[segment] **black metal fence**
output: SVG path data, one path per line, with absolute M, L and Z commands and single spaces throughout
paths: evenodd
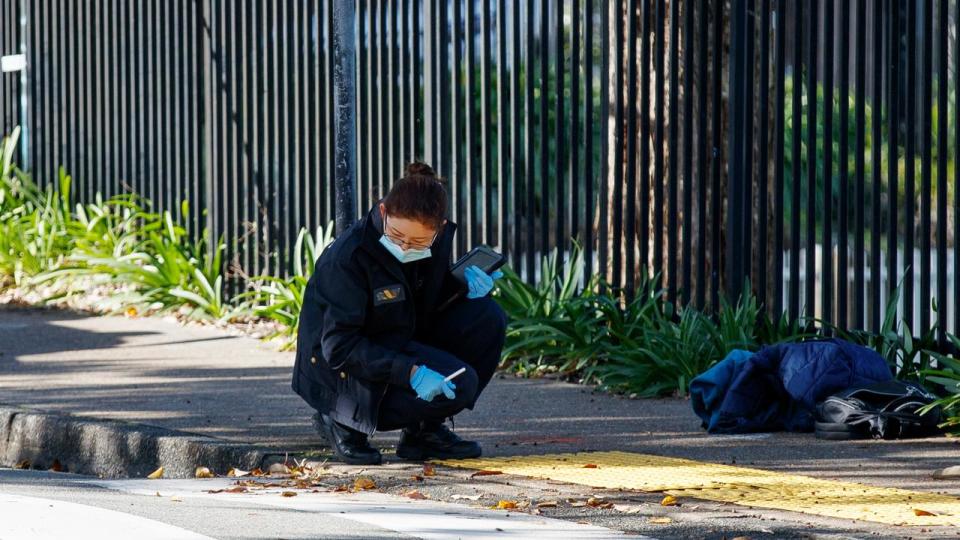
M 460 252 L 481 241 L 500 247 L 523 277 L 537 279 L 540 257 L 557 248 L 562 258 L 579 241 L 591 270 L 632 291 L 645 271 L 659 273 L 672 299 L 714 307 L 723 295 L 737 296 L 745 279 L 771 312 L 814 315 L 846 327 L 879 328 L 890 293 L 904 280 L 900 313 L 917 332 L 939 320 L 943 329 L 960 329 L 960 288 L 955 285 L 960 253 L 953 247 L 960 203 L 955 162 L 960 116 L 956 98 L 960 74 L 957 3 L 944 0 L 812 0 L 543 0 L 527 2 L 499 0 L 357 0 L 357 207 L 364 212 L 413 158 L 426 159 L 448 178 Z M 176 212 L 189 199 L 193 227 L 226 237 L 231 255 L 246 273 L 284 273 L 297 230 L 325 224 L 334 217 L 332 1 L 109 0 L 0 0 L 3 55 L 25 44 L 30 68 L 25 89 L 5 73 L 0 102 L 4 129 L 25 124 L 29 151 L 25 161 L 39 179 L 50 182 L 60 164 L 77 177 L 81 198 L 133 190 Z M 28 108 L 20 111 L 19 91 L 26 91 Z

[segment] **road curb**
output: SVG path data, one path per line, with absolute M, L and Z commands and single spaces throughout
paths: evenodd
M 0 466 L 11 467 L 26 460 L 33 469 L 49 469 L 58 461 L 63 471 L 112 478 L 145 477 L 162 465 L 166 478 L 193 478 L 197 466 L 205 466 L 218 475 L 226 474 L 231 467 L 250 470 L 277 459 L 278 450 L 254 445 L 233 443 L 209 437 L 142 424 L 85 418 L 66 414 L 45 412 L 0 404 Z

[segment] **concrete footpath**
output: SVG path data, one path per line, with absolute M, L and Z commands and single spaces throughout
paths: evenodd
M 0 307 L 0 466 L 24 465 L 111 477 L 143 477 L 162 464 L 170 476 L 191 476 L 199 464 L 223 474 L 231 467 L 250 469 L 295 455 L 321 461 L 330 455 L 310 423 L 311 410 L 289 387 L 294 354 L 276 351 L 274 345 L 209 327 L 182 325 L 160 318 L 93 317 L 64 311 Z M 520 379 L 498 374 L 474 410 L 457 416 L 456 432 L 481 443 L 487 457 L 616 449 L 802 474 L 820 478 L 960 495 L 960 480 L 934 480 L 933 472 L 960 463 L 960 447 L 955 440 L 828 442 L 801 433 L 733 437 L 705 435 L 686 399 L 632 400 L 593 392 L 591 388 L 553 381 Z M 711 502 L 664 510 L 654 494 L 619 494 L 620 499 L 636 501 L 642 510 L 629 514 L 609 514 L 589 506 L 566 517 L 669 539 L 745 533 L 753 537 L 808 537 L 817 534 L 874 537 L 956 537 L 958 530 L 907 528 L 892 535 L 889 527 L 775 511 L 760 512 Z M 472 480 L 468 472 L 451 469 L 439 475 L 449 483 L 435 482 L 436 496 L 466 482 L 493 497 L 583 493 L 588 491 L 547 481 L 494 477 Z M 397 438 L 397 433 L 378 433 L 373 441 L 387 452 L 386 466 L 367 470 L 385 489 L 404 490 L 418 465 L 402 464 L 389 454 Z M 653 526 L 639 518 L 654 516 L 670 511 L 674 524 Z M 331 463 L 331 471 L 349 475 L 352 469 Z

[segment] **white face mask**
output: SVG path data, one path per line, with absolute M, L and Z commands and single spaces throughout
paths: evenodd
M 402 263 L 407 263 L 431 257 L 431 248 L 421 249 L 412 249 L 404 250 L 384 235 L 380 236 L 380 243 L 396 258 Z
M 382 245 L 396 258 L 402 263 L 408 263 L 432 257 L 431 248 L 413 248 L 405 250 L 385 235 L 383 233 L 379 240 Z M 386 228 L 386 220 L 384 216 L 383 223 L 384 230 Z M 435 234 L 434 241 L 437 238 Z

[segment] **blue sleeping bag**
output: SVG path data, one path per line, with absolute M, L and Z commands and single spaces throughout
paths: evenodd
M 773 431 L 813 431 L 816 404 L 828 396 L 855 385 L 863 385 L 892 379 L 890 370 L 883 358 L 873 350 L 838 339 L 823 340 L 767 346 L 755 354 L 737 349 L 691 382 L 690 393 L 694 410 L 710 433 L 743 433 Z

